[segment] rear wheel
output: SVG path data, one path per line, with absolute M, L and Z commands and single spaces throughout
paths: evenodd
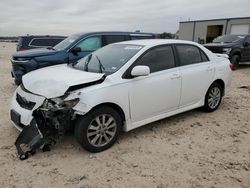
M 212 112 L 216 110 L 219 106 L 221 102 L 222 98 L 222 89 L 221 85 L 217 83 L 213 83 L 209 88 L 206 94 L 205 99 L 205 104 L 203 108 L 204 110 L 208 112 Z
M 239 67 L 240 57 L 239 55 L 233 55 L 231 59 L 232 60 L 230 60 L 233 65 L 233 69 L 235 70 Z
M 81 145 L 83 148 L 91 152 L 100 152 L 109 148 L 114 144 L 117 139 L 117 138 L 121 131 L 122 125 L 122 120 L 118 112 L 113 109 L 113 108 L 105 106 L 96 109 L 90 112 L 84 116 L 80 117 L 76 123 L 75 128 L 75 136 L 77 140 Z

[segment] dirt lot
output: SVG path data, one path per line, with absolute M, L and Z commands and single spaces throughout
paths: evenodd
M 9 60 L 10 56 L 15 50 L 15 44 L 7 43 L 0 43 L 0 150 L 0 187 L 16 187 L 20 188 L 39 187 L 148 187 L 162 188 L 167 187 L 234 187 L 250 187 L 250 65 L 246 65 L 234 72 L 231 92 L 224 99 L 219 109 L 213 113 L 206 113 L 195 110 L 153 123 L 122 135 L 117 143 L 110 149 L 104 152 L 96 154 L 91 154 L 82 149 L 76 142 L 73 135 L 66 136 L 64 140 L 53 148 L 51 152 L 39 152 L 25 161 L 21 161 L 16 157 L 14 143 L 19 132 L 10 124 L 8 105 L 11 96 L 16 87 L 10 75 L 11 64 Z

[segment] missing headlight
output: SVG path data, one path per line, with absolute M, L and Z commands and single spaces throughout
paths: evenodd
M 44 108 L 42 109 L 53 110 L 51 111 L 64 110 L 69 110 L 75 106 L 79 101 L 79 98 L 74 99 L 66 101 L 65 101 L 61 98 L 53 98 L 55 99 L 50 99 L 45 101 L 42 107 Z

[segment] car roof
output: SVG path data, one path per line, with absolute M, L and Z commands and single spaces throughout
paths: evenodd
M 151 46 L 167 44 L 171 44 L 175 43 L 184 44 L 182 43 L 187 44 L 197 45 L 197 43 L 189 41 L 183 40 L 167 39 L 144 39 L 142 40 L 133 40 L 129 41 L 119 42 L 119 44 L 125 44 L 136 45 Z
M 142 35 L 152 36 L 155 34 L 151 33 L 137 32 L 132 32 L 116 31 L 100 31 L 96 32 L 87 32 L 77 33 L 74 35 L 83 36 L 95 34 L 101 34 L 99 35 L 103 34 L 103 35 L 107 34 L 111 34 L 118 35 L 116 34 L 131 35 L 143 36 Z
M 56 38 L 54 37 L 59 38 L 66 38 L 67 36 L 52 35 L 27 35 L 25 36 L 20 36 L 18 37 L 25 38 L 51 38 L 49 37 L 54 38 Z

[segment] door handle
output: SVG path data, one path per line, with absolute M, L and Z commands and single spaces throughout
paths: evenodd
M 209 67 L 206 68 L 206 71 L 212 71 L 213 69 L 213 68 L 209 66 Z
M 180 74 L 172 74 L 170 78 L 173 79 L 177 79 L 181 77 Z

